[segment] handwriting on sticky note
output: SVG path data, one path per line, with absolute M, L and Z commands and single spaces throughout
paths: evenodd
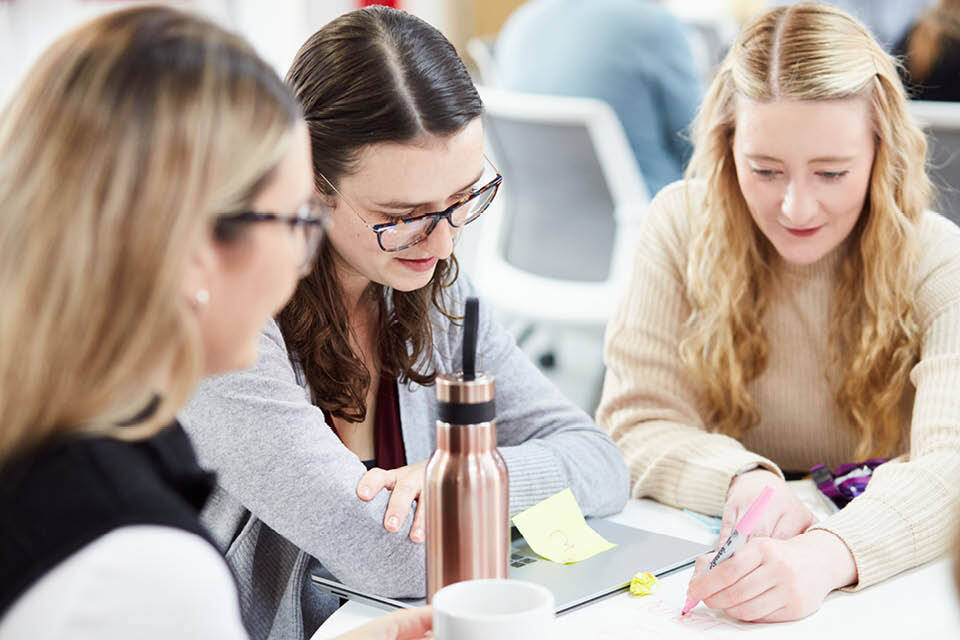
M 616 546 L 603 538 L 587 524 L 571 490 L 568 488 L 546 499 L 513 517 L 512 521 L 524 537 L 528 545 L 538 554 L 552 561 L 567 564 L 584 560 Z

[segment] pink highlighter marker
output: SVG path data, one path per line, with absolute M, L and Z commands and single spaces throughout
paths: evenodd
M 742 546 L 764 512 L 774 493 L 774 488 L 767 485 L 749 508 L 746 513 L 737 524 L 725 542 L 718 550 L 708 566 L 707 571 L 711 570 L 718 564 L 732 557 L 738 549 Z M 684 604 L 681 614 L 685 615 L 698 604 L 699 600 L 691 599 Z

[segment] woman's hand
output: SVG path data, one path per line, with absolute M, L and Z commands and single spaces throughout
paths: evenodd
M 786 540 L 767 538 L 752 538 L 729 559 L 706 572 L 712 553 L 697 559 L 694 577 L 688 587 L 688 598 L 702 601 L 711 608 L 722 610 L 732 617 L 743 621 L 776 622 L 804 618 L 818 609 L 826 595 L 835 589 L 854 583 L 857 579 L 856 566 L 852 555 L 841 539 L 826 531 L 817 530 Z
M 380 617 L 344 635 L 339 636 L 334 640 L 421 640 L 428 637 L 428 633 L 432 628 L 432 607 L 420 607 L 396 612 Z
M 424 514 L 423 501 L 419 500 L 424 483 L 426 461 L 418 463 L 391 470 L 385 470 L 378 468 L 371 469 L 362 476 L 357 486 L 357 495 L 361 500 L 368 501 L 374 498 L 381 489 L 386 489 L 392 492 L 385 514 L 383 524 L 388 531 L 397 533 L 411 509 L 412 503 L 416 500 L 417 506 L 409 536 L 413 542 L 424 542 Z
M 803 503 L 778 475 L 764 469 L 757 469 L 737 476 L 731 484 L 724 508 L 718 545 L 724 543 L 734 527 L 767 485 L 773 486 L 775 492 L 770 502 L 752 532 L 750 537 L 769 537 L 779 539 L 787 539 L 803 533 L 816 522 L 817 518 Z

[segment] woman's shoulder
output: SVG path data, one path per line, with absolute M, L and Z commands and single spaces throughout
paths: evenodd
M 0 639 L 27 637 L 40 639 L 57 637 L 144 638 L 184 636 L 242 638 L 243 634 L 235 585 L 225 562 L 214 547 L 200 536 L 174 528 L 150 525 L 120 527 L 88 544 L 52 569 L 17 600 L 0 623 Z
M 705 182 L 697 179 L 680 180 L 667 185 L 658 192 L 649 205 L 647 219 L 661 225 L 667 225 L 673 229 L 675 233 L 688 234 L 692 231 L 693 224 L 699 217 L 703 208 L 703 203 L 707 190 Z
M 926 210 L 921 218 L 918 227 L 921 238 L 937 238 L 945 235 L 947 238 L 954 237 L 954 242 L 958 241 L 956 238 L 960 231 L 960 226 L 954 221 L 943 214 L 932 210 Z
M 257 357 L 253 366 L 246 369 L 227 372 L 205 378 L 199 384 L 194 399 L 235 391 L 239 385 L 248 390 L 251 385 L 260 385 L 268 388 L 274 380 L 295 381 L 298 386 L 305 387 L 306 383 L 303 377 L 301 368 L 295 364 L 288 351 L 284 337 L 276 320 L 271 318 L 262 329 L 258 337 Z M 191 408 L 198 403 L 192 400 L 187 409 Z
M 939 213 L 927 210 L 917 225 L 917 235 L 919 255 L 919 265 L 928 269 L 932 269 L 943 263 L 960 263 L 960 228 L 954 221 Z
M 671 262 L 680 263 L 685 262 L 689 244 L 702 217 L 703 201 L 706 191 L 706 184 L 700 180 L 679 180 L 662 188 L 652 200 L 642 223 L 638 243 L 638 251 L 648 255 L 659 253 L 669 255 Z
M 917 226 L 917 263 L 915 269 L 915 278 L 918 307 L 922 315 L 931 315 L 951 304 L 960 304 L 960 227 L 954 222 L 942 215 L 931 211 L 926 211 Z

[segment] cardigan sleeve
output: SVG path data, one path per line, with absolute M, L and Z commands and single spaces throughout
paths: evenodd
M 910 453 L 877 467 L 865 492 L 841 511 L 812 528 L 830 531 L 841 538 L 853 554 L 860 579 L 853 589 L 861 589 L 930 560 L 952 549 L 960 507 L 960 229 L 939 216 L 928 214 L 921 235 L 921 259 L 917 269 L 918 282 L 916 308 L 922 331 L 922 345 L 920 359 L 911 372 L 911 381 L 916 390 L 910 428 Z
M 685 299 L 684 271 L 687 247 L 692 232 L 686 194 L 700 191 L 699 185 L 680 182 L 663 189 L 653 201 L 642 226 L 631 279 L 606 332 L 604 354 L 607 371 L 597 419 L 623 451 L 630 473 L 631 493 L 634 498 L 650 497 L 664 503 L 710 514 L 721 514 L 730 482 L 738 471 L 755 463 L 780 475 L 780 469 L 770 460 L 746 450 L 735 438 L 707 432 L 700 410 L 701 398 L 678 355 L 683 323 L 690 311 Z
M 204 380 L 180 419 L 195 445 L 201 462 L 218 473 L 218 484 L 269 527 L 319 561 L 341 581 L 356 587 L 394 597 L 422 597 L 425 589 L 424 544 L 411 541 L 408 536 L 413 517 L 412 509 L 396 534 L 386 530 L 382 523 L 390 493 L 383 490 L 367 503 L 356 497 L 356 487 L 367 468 L 337 437 L 298 380 L 278 325 L 272 320 L 260 335 L 258 361 L 252 368 Z

